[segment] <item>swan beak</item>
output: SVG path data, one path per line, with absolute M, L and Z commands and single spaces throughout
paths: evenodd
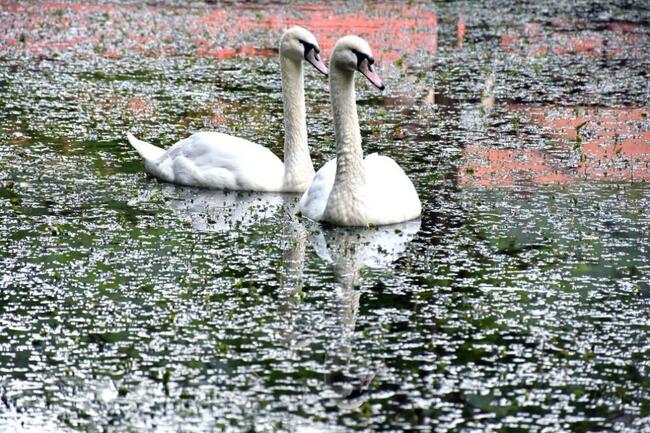
M 328 70 L 326 66 L 321 59 L 319 53 L 315 47 L 312 47 L 305 55 L 305 59 L 310 63 L 320 72 L 326 76 L 328 76 Z
M 358 69 L 372 84 L 380 90 L 384 90 L 385 86 L 380 78 L 376 72 L 373 68 L 368 58 L 364 58 L 359 64 Z

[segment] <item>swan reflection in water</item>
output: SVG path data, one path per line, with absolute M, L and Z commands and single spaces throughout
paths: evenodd
M 222 231 L 249 226 L 274 216 L 284 207 L 293 205 L 296 200 L 295 194 L 277 193 L 262 193 L 235 191 L 212 190 L 193 187 L 178 186 L 173 184 L 163 183 L 162 190 L 164 199 L 168 206 L 181 218 L 190 224 L 193 229 L 204 231 Z
M 289 348 L 306 348 L 311 342 L 304 327 L 309 327 L 309 320 L 301 311 L 303 276 L 306 249 L 309 245 L 323 261 L 329 264 L 335 272 L 336 290 L 333 294 L 337 312 L 332 343 L 327 350 L 325 364 L 327 388 L 336 395 L 338 407 L 349 410 L 355 410 L 368 399 L 367 392 L 375 376 L 376 371 L 368 371 L 359 375 L 346 374 L 353 359 L 353 340 L 361 294 L 355 287 L 359 285 L 361 270 L 365 268 L 383 269 L 391 267 L 393 263 L 404 255 L 408 244 L 420 229 L 420 219 L 398 224 L 370 229 L 336 227 L 328 229 L 309 221 L 304 225 L 293 217 L 285 227 L 286 248 L 284 254 L 284 266 L 281 283 L 282 303 L 281 309 L 285 341 Z

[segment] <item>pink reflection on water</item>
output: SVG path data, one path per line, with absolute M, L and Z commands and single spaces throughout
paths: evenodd
M 463 13 L 460 13 L 459 16 L 457 23 L 457 47 L 462 49 L 466 31 L 465 18 Z
M 543 107 L 510 104 L 508 109 L 529 120 L 531 124 L 540 127 L 545 137 L 553 141 L 553 145 L 538 149 L 517 148 L 497 149 L 493 146 L 475 145 L 466 147 L 463 163 L 459 170 L 460 184 L 471 185 L 511 186 L 518 183 L 546 184 L 570 182 L 580 180 L 609 180 L 650 181 L 650 109 L 634 107 L 614 108 L 588 107 Z
M 526 24 L 518 32 L 502 35 L 500 39 L 501 48 L 513 54 L 525 57 L 536 56 L 543 56 L 549 53 L 560 56 L 575 55 L 585 55 L 594 57 L 619 55 L 624 54 L 635 57 L 644 55 L 639 43 L 642 37 L 640 26 L 630 23 L 608 23 L 606 30 L 584 30 L 585 23 L 576 21 L 564 20 L 553 20 L 548 27 L 536 22 Z
M 481 145 L 471 145 L 465 148 L 464 164 L 459 170 L 459 182 L 464 185 L 497 186 L 511 186 L 521 183 L 545 184 L 554 183 L 563 183 L 572 179 L 559 167 L 554 166 L 543 151 L 531 149 L 496 149 Z
M 378 59 L 391 62 L 401 57 L 436 52 L 437 16 L 434 12 L 419 5 L 411 5 L 388 2 L 368 4 L 353 8 L 345 4 L 294 5 L 290 8 L 285 5 L 271 5 L 239 4 L 224 6 L 188 5 L 181 8 L 163 4 L 144 7 L 130 4 L 108 3 L 104 4 L 51 2 L 40 3 L 0 2 L 0 24 L 5 31 L 0 34 L 0 55 L 19 55 L 23 53 L 39 56 L 70 54 L 78 57 L 101 56 L 116 59 L 142 54 L 154 57 L 181 55 L 205 56 L 219 59 L 237 57 L 267 57 L 276 55 L 277 41 L 282 30 L 292 25 L 301 25 L 311 30 L 318 37 L 323 50 L 329 51 L 340 36 L 347 34 L 358 34 L 369 41 Z
M 274 41 L 270 43 L 275 46 L 273 35 L 278 35 L 285 28 L 295 25 L 299 25 L 309 29 L 318 37 L 321 48 L 327 52 L 331 50 L 339 37 L 348 34 L 356 34 L 368 40 L 378 59 L 392 62 L 404 55 L 415 55 L 419 51 L 432 53 L 437 49 L 435 36 L 437 29 L 437 17 L 435 13 L 413 6 L 386 3 L 373 5 L 365 8 L 360 12 L 340 12 L 341 5 L 323 5 L 300 8 L 300 14 L 288 16 L 281 11 L 268 11 L 266 15 L 239 15 L 231 18 L 226 11 L 216 11 L 198 20 L 208 34 L 213 35 L 223 30 L 223 21 L 228 20 L 230 24 L 227 30 L 228 37 L 233 40 L 246 31 L 251 32 L 262 31 L 266 33 L 266 38 Z M 198 43 L 203 46 L 211 44 L 211 39 L 205 38 Z M 205 55 L 209 50 L 199 50 L 199 55 Z

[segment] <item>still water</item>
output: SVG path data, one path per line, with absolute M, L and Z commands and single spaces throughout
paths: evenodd
M 485 3 L 317 3 L 252 5 L 191 3 L 0 3 L 0 292 L 0 431 L 107 431 L 297 431 L 640 431 L 650 428 L 650 112 L 650 10 L 642 3 L 624 9 L 613 2 L 521 4 L 495 0 Z M 372 231 L 328 228 L 292 216 L 297 196 L 221 192 L 174 186 L 151 179 L 124 138 L 127 130 L 164 148 L 195 131 L 212 128 L 257 141 L 281 155 L 283 139 L 277 40 L 285 25 L 302 24 L 318 37 L 326 59 L 338 36 L 355 32 L 370 41 L 387 88 L 382 94 L 362 80 L 357 81 L 359 111 L 365 150 L 392 156 L 413 180 L 424 205 L 423 219 Z M 335 154 L 326 80 L 308 67 L 305 78 L 310 146 L 317 169 Z

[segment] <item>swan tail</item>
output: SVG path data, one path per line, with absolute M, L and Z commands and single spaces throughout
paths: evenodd
M 138 139 L 130 133 L 127 133 L 127 138 L 129 142 L 132 146 L 139 154 L 144 160 L 154 161 L 163 155 L 165 151 L 162 149 L 147 142 Z

